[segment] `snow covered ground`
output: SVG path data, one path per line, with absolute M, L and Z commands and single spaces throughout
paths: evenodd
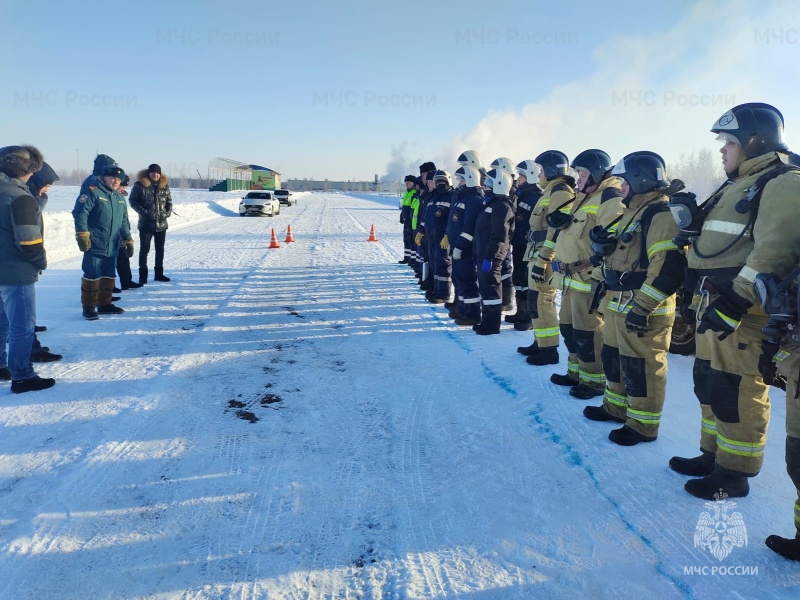
M 776 390 L 764 469 L 738 504 L 749 540 L 721 561 L 694 546 L 695 527 L 702 512 L 711 510 L 681 489 L 685 479 L 667 469 L 669 456 L 697 453 L 700 411 L 691 389 L 691 358 L 670 356 L 669 397 L 658 442 L 621 449 L 605 439 L 611 426 L 587 421 L 580 415 L 584 404 L 548 382 L 552 372 L 566 369 L 528 367 L 514 348 L 530 342 L 531 334 L 504 329 L 500 336 L 480 337 L 451 323 L 443 309 L 426 303 L 407 267 L 397 264 L 402 245 L 396 198 L 309 194 L 274 218 L 238 218 L 238 195 L 176 190 L 176 210 L 167 239 L 166 272 L 173 280 L 122 293 L 125 314 L 88 322 L 80 318 L 80 260 L 69 213 L 77 188 L 54 187 L 46 214 L 46 241 L 50 265 L 37 286 L 39 323 L 49 327 L 40 340 L 66 357 L 60 362 L 36 366 L 41 374 L 58 379 L 53 389 L 20 395 L 0 393 L 0 598 L 386 598 L 797 598 L 800 567 L 774 555 L 762 542 L 769 533 L 793 534 L 792 510 L 795 494 L 783 464 L 784 399 Z M 282 248 L 269 250 L 270 227 L 275 227 Z M 289 223 L 297 242 L 282 243 Z M 372 223 L 380 242 L 366 242 Z

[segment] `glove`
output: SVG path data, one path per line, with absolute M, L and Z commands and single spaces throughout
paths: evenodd
M 689 323 L 694 323 L 696 320 L 696 311 L 690 308 L 693 300 L 693 292 L 687 289 L 683 288 L 678 291 L 677 298 L 678 310 L 680 315 L 684 322 Z
M 648 321 L 649 315 L 640 307 L 635 302 L 631 309 L 626 316 L 625 321 L 625 325 L 628 332 L 635 333 L 641 336 L 649 331 Z
M 76 240 L 78 244 L 79 248 L 81 252 L 87 252 L 91 247 L 90 233 L 88 231 L 84 232 L 76 232 Z
M 424 238 L 424 234 L 420 232 L 418 232 L 415 236 L 414 241 L 417 246 L 421 246 L 423 238 Z
M 724 295 L 720 295 L 711 303 L 705 311 L 696 333 L 701 334 L 709 329 L 722 334 L 718 338 L 721 342 L 737 329 L 743 315 L 752 304 L 731 291 Z
M 545 266 L 538 260 L 531 268 L 531 276 L 534 281 L 541 284 L 545 282 Z
M 449 246 L 449 242 L 448 237 L 445 233 L 439 245 L 441 249 L 446 250 L 447 250 Z
M 126 253 L 129 258 L 132 258 L 134 255 L 134 241 L 135 240 L 131 239 L 125 242 L 126 249 Z
M 482 267 L 481 268 L 483 273 L 488 273 L 492 271 L 492 261 L 487 259 L 484 259 L 482 263 Z
M 455 261 L 461 259 L 463 253 L 462 249 L 458 248 L 455 248 L 452 252 L 452 257 Z
M 402 224 L 404 224 L 405 221 L 403 216 L 401 212 L 399 219 L 399 222 Z

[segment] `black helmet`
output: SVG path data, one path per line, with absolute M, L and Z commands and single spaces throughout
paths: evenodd
M 542 168 L 545 177 L 548 181 L 559 176 L 563 176 L 569 174 L 569 159 L 565 154 L 559 151 L 551 150 L 542 153 L 533 160 Z
M 590 174 L 590 178 L 586 185 L 599 184 L 613 166 L 610 156 L 604 151 L 597 149 L 588 149 L 578 154 L 573 160 L 570 166 L 574 169 L 581 168 L 587 170 Z
M 746 158 L 752 158 L 771 151 L 789 151 L 783 140 L 784 119 L 781 113 L 773 106 L 763 103 L 745 103 L 737 106 L 729 110 L 717 120 L 711 130 L 713 133 L 733 135 L 741 145 Z
M 625 180 L 633 194 L 640 194 L 649 192 L 661 187 L 666 187 L 670 184 L 666 174 L 666 167 L 663 159 L 658 154 L 648 151 L 639 151 L 627 155 L 617 163 L 611 172 L 611 174 Z
M 452 185 L 451 177 L 449 173 L 445 170 L 437 170 L 434 174 L 433 179 L 434 183 L 438 185 L 438 183 L 442 182 L 446 182 L 446 186 L 449 187 Z

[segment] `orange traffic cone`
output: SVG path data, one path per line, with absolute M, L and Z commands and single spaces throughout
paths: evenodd
M 291 230 L 291 225 L 287 225 L 287 232 L 285 240 L 285 243 L 290 243 L 295 241 Z
M 280 246 L 278 242 L 274 228 L 272 228 L 271 231 L 271 239 L 269 247 L 271 249 L 276 248 L 280 248 Z
M 367 241 L 370 242 L 377 242 L 378 240 L 376 236 L 375 231 L 374 224 L 372 224 L 370 232 L 369 237 Z

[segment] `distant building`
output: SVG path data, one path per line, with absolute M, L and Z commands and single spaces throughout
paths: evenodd
M 248 164 L 216 156 L 208 165 L 209 191 L 259 190 L 274 190 L 281 188 L 280 173 L 270 168 L 252 164 Z

